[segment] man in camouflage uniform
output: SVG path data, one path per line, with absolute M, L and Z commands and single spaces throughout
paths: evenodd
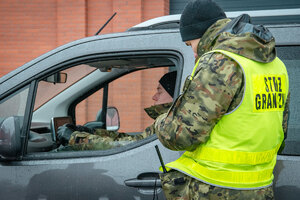
M 217 4 L 209 0 L 196 0 L 188 3 L 183 12 L 180 21 L 180 31 L 183 41 L 193 49 L 197 63 L 191 76 L 187 78 L 181 95 L 172 106 L 168 112 L 158 117 L 155 123 L 155 131 L 159 139 L 164 146 L 172 150 L 191 152 L 207 142 L 213 129 L 226 113 L 230 113 L 239 107 L 243 99 L 245 87 L 245 81 L 242 67 L 234 59 L 220 52 L 209 52 L 217 49 L 231 52 L 261 63 L 270 63 L 276 58 L 275 43 L 274 38 L 268 30 L 261 26 L 254 26 L 250 24 L 250 20 L 248 15 L 243 15 L 231 21 Z M 248 199 L 274 199 L 272 186 L 268 186 L 261 188 L 238 189 L 219 186 L 219 185 L 201 181 L 201 179 L 193 178 L 191 173 L 186 172 L 172 168 L 168 168 L 168 173 L 161 174 L 162 186 L 167 199 L 239 199 L 243 200 Z M 287 127 L 288 111 L 289 97 L 288 97 L 285 104 L 282 123 L 283 131 L 286 137 Z
M 79 126 L 79 128 L 75 126 L 65 125 L 59 128 L 58 133 L 58 137 L 60 141 L 64 146 L 58 149 L 57 151 L 90 150 L 102 150 L 115 148 L 123 146 L 136 141 L 144 139 L 154 134 L 154 124 L 152 124 L 145 129 L 143 133 L 136 135 L 129 135 L 129 134 L 112 131 L 110 131 L 103 129 L 99 129 L 91 130 L 85 127 Z M 160 115 L 167 112 L 171 105 L 172 104 L 177 72 L 173 71 L 166 74 L 160 79 L 158 84 L 157 91 L 152 98 L 154 101 L 154 105 L 148 108 L 145 108 L 146 113 L 153 119 L 155 119 Z

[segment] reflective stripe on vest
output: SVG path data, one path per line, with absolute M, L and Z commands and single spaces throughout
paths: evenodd
M 273 173 L 273 168 L 261 170 L 262 171 L 238 171 L 240 172 L 232 171 L 217 171 L 203 166 L 199 164 L 193 158 L 189 157 L 184 153 L 179 159 L 173 162 L 167 164 L 167 172 L 171 169 L 175 169 L 183 172 L 197 179 L 202 180 L 207 183 L 210 183 L 221 187 L 234 188 L 248 188 L 246 189 L 262 187 L 261 182 L 262 182 L 266 185 L 270 185 L 270 176 L 273 180 L 272 171 Z M 185 170 L 181 170 L 185 168 L 187 165 L 189 167 Z M 224 185 L 219 183 L 226 183 Z M 258 183 L 257 181 L 261 181 Z M 276 163 L 276 158 L 275 161 Z
M 275 148 L 267 151 L 259 152 L 242 152 L 234 151 L 219 149 L 212 148 L 203 146 L 204 147 L 199 148 L 192 152 L 185 152 L 185 155 L 193 158 L 196 160 L 208 160 L 218 162 L 236 164 L 251 164 L 253 165 L 271 162 L 274 157 L 274 156 L 278 151 L 281 145 L 279 143 Z
M 271 184 L 273 179 L 272 173 L 275 165 L 277 152 L 283 139 L 282 121 L 284 106 L 288 91 L 288 78 L 286 69 L 283 63 L 277 58 L 270 63 L 264 64 L 253 61 L 233 53 L 221 50 L 215 50 L 212 52 L 219 52 L 235 60 L 242 67 L 245 80 L 244 96 L 239 106 L 233 111 L 223 116 L 213 129 L 207 142 L 199 146 L 195 151 L 191 152 L 186 151 L 179 159 L 166 165 L 170 169 L 175 169 L 180 171 L 204 182 L 222 187 L 226 187 L 238 189 L 251 189 L 265 187 Z M 195 66 L 190 79 L 193 80 L 200 58 Z

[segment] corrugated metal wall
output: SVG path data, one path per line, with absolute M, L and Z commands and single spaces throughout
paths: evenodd
M 215 0 L 223 9 L 225 12 L 236 11 L 246 11 L 261 10 L 267 10 L 288 9 L 293 9 L 297 8 L 300 9 L 300 0 L 244 0 Z M 257 24 L 276 24 L 281 23 L 279 24 L 292 23 L 300 23 L 300 11 L 296 11 L 296 14 L 285 16 L 260 17 L 252 18 L 252 23 Z M 181 14 L 185 5 L 191 0 L 170 0 L 170 14 Z M 270 12 L 274 15 L 273 11 Z M 275 12 L 276 15 L 276 11 Z
M 225 11 L 239 11 L 258 10 L 266 10 L 279 9 L 300 8 L 300 0 L 215 0 L 224 10 Z M 170 0 L 170 14 L 181 14 L 182 11 L 184 7 L 190 0 Z

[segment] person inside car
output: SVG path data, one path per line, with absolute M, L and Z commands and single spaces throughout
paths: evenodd
M 62 146 L 55 151 L 80 150 L 102 150 L 115 148 L 140 140 L 144 139 L 154 134 L 154 124 L 152 124 L 145 129 L 143 133 L 136 135 L 130 135 L 125 133 L 113 131 L 109 131 L 104 129 L 92 129 L 82 126 L 77 126 L 66 124 L 58 128 L 58 137 L 59 141 Z M 164 113 L 166 113 L 172 104 L 176 80 L 177 72 L 175 71 L 164 74 L 159 81 L 156 92 L 152 98 L 154 101 L 154 105 L 148 108 L 144 109 L 147 114 L 153 119 Z

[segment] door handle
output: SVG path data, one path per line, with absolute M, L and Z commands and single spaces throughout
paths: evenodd
M 131 187 L 144 188 L 148 188 L 161 187 L 161 181 L 159 178 L 159 177 L 158 173 L 153 172 L 149 172 L 147 173 L 143 173 L 139 175 L 138 176 L 137 178 L 129 179 L 124 181 L 125 185 Z
M 126 186 L 133 187 L 141 188 L 142 187 L 152 188 L 157 187 L 161 187 L 161 180 L 157 178 L 153 179 L 148 179 L 150 180 L 144 179 L 145 180 L 137 179 L 133 179 L 125 180 L 124 182 Z

